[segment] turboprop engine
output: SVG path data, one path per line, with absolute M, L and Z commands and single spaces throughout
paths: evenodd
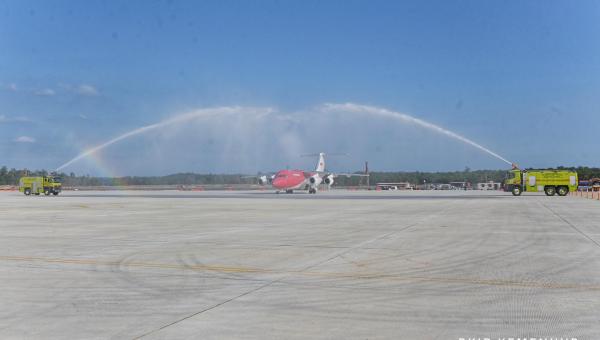
M 322 183 L 323 179 L 318 175 L 320 174 L 315 174 L 310 177 L 309 181 L 312 187 L 315 187 Z
M 334 181 L 334 177 L 331 175 L 329 175 L 324 178 L 323 182 L 329 186 L 333 185 Z
M 258 177 L 258 181 L 260 185 L 264 185 L 272 182 L 272 177 L 269 177 L 265 175 Z

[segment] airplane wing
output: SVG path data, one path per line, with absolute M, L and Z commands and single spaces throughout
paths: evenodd
M 264 174 L 252 175 L 244 176 L 240 177 L 245 179 L 248 178 L 256 179 L 259 185 L 262 185 L 271 184 L 272 181 L 275 175 L 275 174 L 270 173 L 272 174 Z
M 345 173 L 331 173 L 328 175 L 332 175 L 335 177 L 339 177 L 343 176 L 348 177 L 367 177 L 371 176 L 369 174 Z
M 326 177 L 331 176 L 335 178 L 338 177 L 369 177 L 370 175 L 371 174 L 353 173 L 336 173 L 324 171 L 323 172 L 319 171 L 304 171 L 304 174 L 306 178 L 308 178 L 316 174 L 317 174 L 321 177 Z

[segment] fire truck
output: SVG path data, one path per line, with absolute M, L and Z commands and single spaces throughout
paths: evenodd
M 36 177 L 24 177 L 20 178 L 19 183 L 19 191 L 26 195 L 30 195 L 32 194 L 36 195 L 45 194 L 47 197 L 51 194 L 57 196 L 62 190 L 61 177 L 47 176 L 38 176 Z
M 517 168 L 509 172 L 504 183 L 504 191 L 511 192 L 515 196 L 519 196 L 523 192 L 543 192 L 548 196 L 553 196 L 557 194 L 560 196 L 565 196 L 571 191 L 576 191 L 578 186 L 578 177 L 577 172 L 565 170 L 521 170 Z

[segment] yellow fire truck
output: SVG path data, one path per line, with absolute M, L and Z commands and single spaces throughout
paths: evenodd
M 36 177 L 24 177 L 20 178 L 19 183 L 19 191 L 27 195 L 39 195 L 43 193 L 47 196 L 51 194 L 58 195 L 62 190 L 61 178 L 52 176 L 40 176 Z
M 565 196 L 571 191 L 576 191 L 578 187 L 578 177 L 577 172 L 565 170 L 526 170 L 514 169 L 509 172 L 504 184 L 504 190 L 512 193 L 513 195 L 518 196 L 523 192 L 544 192 L 548 196 L 552 196 L 557 193 L 560 196 Z

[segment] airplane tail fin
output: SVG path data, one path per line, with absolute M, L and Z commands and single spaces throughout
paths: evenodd
M 324 172 L 325 170 L 325 160 L 324 158 L 325 154 L 323 153 L 319 153 L 319 159 L 317 164 L 316 167 L 315 171 L 318 172 Z
M 325 172 L 325 154 L 326 153 L 323 152 L 316 154 L 304 154 L 300 156 L 303 157 L 311 157 L 318 156 L 319 158 L 318 162 L 315 169 L 315 172 Z M 327 153 L 328 156 L 348 156 L 348 154 L 344 153 Z

